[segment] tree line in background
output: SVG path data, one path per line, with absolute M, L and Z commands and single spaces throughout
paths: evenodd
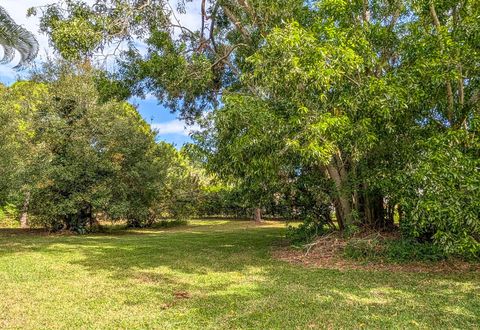
M 86 93 L 77 88 L 71 91 L 75 103 L 73 115 L 90 104 L 102 129 L 112 129 L 98 143 L 90 139 L 94 120 L 84 121 L 61 113 L 69 104 L 57 96 L 51 97 L 47 107 L 59 115 L 58 128 L 71 125 L 87 135 L 82 139 L 68 130 L 44 129 L 32 136 L 52 142 L 33 144 L 40 150 L 36 154 L 56 160 L 46 174 L 29 173 L 22 178 L 36 177 L 52 194 L 21 188 L 14 190 L 35 210 L 34 196 L 45 198 L 40 204 L 53 203 L 50 210 L 64 204 L 73 220 L 90 212 L 82 202 L 91 197 L 94 208 L 113 217 L 145 222 L 164 184 L 158 182 L 168 167 L 159 165 L 169 157 L 157 156 L 159 145 L 144 124 L 124 102 L 131 95 L 141 96 L 149 93 L 189 122 L 201 123 L 203 129 L 194 135 L 195 143 L 185 147 L 171 164 L 187 163 L 188 178 L 202 172 L 203 182 L 202 194 L 190 195 L 192 213 L 205 214 L 244 215 L 253 211 L 258 219 L 264 214 L 304 220 L 305 234 L 322 232 L 326 228 L 350 231 L 354 228 L 390 229 L 399 226 L 405 237 L 423 242 L 433 242 L 447 254 L 479 257 L 480 253 L 480 142 L 479 138 L 480 82 L 480 2 L 476 0 L 315 0 L 200 0 L 200 29 L 193 31 L 177 20 L 176 12 L 185 12 L 186 2 L 180 1 L 177 9 L 165 0 L 101 0 L 92 5 L 76 0 L 69 0 L 30 10 L 28 14 L 40 16 L 42 31 L 48 35 L 51 44 L 63 60 L 80 65 L 94 63 L 98 72 Z M 114 70 L 100 71 L 96 61 L 99 51 L 110 53 L 112 49 L 117 62 Z M 77 188 L 68 204 L 61 187 L 46 179 L 56 175 Z M 79 176 L 62 174 L 66 163 L 55 169 L 63 157 L 70 157 L 72 169 L 81 170 Z M 65 79 L 84 79 L 82 74 L 58 78 L 51 86 L 60 86 Z M 115 128 L 112 108 L 125 111 Z M 111 140 L 111 150 L 103 152 L 108 135 Z M 122 146 L 122 135 L 130 136 L 128 146 Z M 53 220 L 63 215 L 38 214 Z M 90 153 L 95 162 L 80 161 Z M 189 194 L 200 191 L 187 183 Z M 59 90 L 67 90 L 74 83 L 67 83 Z

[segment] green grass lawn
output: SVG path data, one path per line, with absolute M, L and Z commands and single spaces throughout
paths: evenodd
M 246 222 L 212 221 L 191 221 L 189 226 L 164 230 L 142 230 L 81 236 L 52 236 L 14 233 L 8 230 L 0 231 L 0 328 L 39 329 L 120 329 L 197 329 L 237 329 L 382 328 L 437 328 L 480 329 L 480 277 L 479 273 L 453 274 L 398 273 L 353 270 L 342 271 L 306 268 L 272 259 L 271 252 L 281 241 L 285 230 L 282 224 L 269 223 L 259 227 Z

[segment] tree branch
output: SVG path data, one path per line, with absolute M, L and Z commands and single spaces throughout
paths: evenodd
M 226 6 L 222 6 L 223 10 L 231 22 L 235 25 L 238 30 L 242 35 L 245 39 L 250 39 L 250 34 L 244 28 L 241 23 L 229 9 Z

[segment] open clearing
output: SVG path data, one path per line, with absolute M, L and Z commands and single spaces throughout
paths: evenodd
M 343 270 L 309 268 L 273 259 L 272 252 L 284 240 L 285 224 L 268 222 L 259 227 L 247 221 L 200 220 L 191 222 L 188 226 L 163 230 L 132 230 L 115 233 L 78 236 L 41 235 L 8 230 L 0 230 L 0 328 L 37 329 L 41 328 L 124 329 L 212 328 L 217 329 L 247 328 L 252 329 L 367 328 L 441 328 L 478 329 L 480 325 L 480 275 L 476 272 L 442 274 L 355 270 Z

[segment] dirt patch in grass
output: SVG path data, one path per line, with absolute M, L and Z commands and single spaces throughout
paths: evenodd
M 350 239 L 343 238 L 337 232 L 320 238 L 314 242 L 307 245 L 302 249 L 292 247 L 285 244 L 276 248 L 273 252 L 274 258 L 294 264 L 307 267 L 342 270 L 356 270 L 404 272 L 441 273 L 451 273 L 480 272 L 480 263 L 471 263 L 456 259 L 431 262 L 419 262 L 397 263 L 374 261 L 368 261 L 368 262 L 352 260 L 343 256 L 343 252 Z M 396 238 L 396 233 L 375 233 L 375 235 L 380 235 L 381 239 L 389 239 Z M 366 239 L 373 233 L 362 233 L 355 237 L 356 239 L 363 237 Z
M 174 294 L 173 294 L 176 299 L 187 299 L 191 298 L 191 297 L 190 293 L 189 293 L 185 291 L 176 291 L 178 292 L 174 292 Z

